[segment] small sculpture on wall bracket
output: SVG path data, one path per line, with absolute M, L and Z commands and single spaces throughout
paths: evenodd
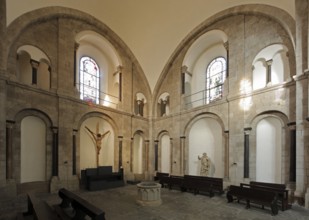
M 208 176 L 210 163 L 209 158 L 207 155 L 207 153 L 202 153 L 204 154 L 200 157 L 199 155 L 198 158 L 201 162 L 200 175 L 203 176 Z
M 99 123 L 97 123 L 96 130 L 96 132 L 91 131 L 86 125 L 85 127 L 89 132 L 93 138 L 95 144 L 96 150 L 96 162 L 98 168 L 99 166 L 99 156 L 101 148 L 102 143 L 102 139 L 108 134 L 110 133 L 110 131 L 106 131 L 106 132 L 101 134 L 99 131 Z

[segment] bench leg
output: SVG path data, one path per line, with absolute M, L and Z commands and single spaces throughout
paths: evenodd
M 246 200 L 246 209 L 249 209 L 250 207 L 250 200 Z
M 276 203 L 274 204 L 273 202 L 271 205 L 271 209 L 272 215 L 277 215 L 278 213 L 278 207 Z
M 209 197 L 213 197 L 214 195 L 214 194 L 213 190 L 210 190 L 209 193 Z
M 229 203 L 233 202 L 233 196 L 228 193 L 226 195 L 228 202 Z

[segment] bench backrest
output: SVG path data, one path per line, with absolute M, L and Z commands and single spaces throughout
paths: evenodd
M 223 191 L 223 179 L 221 178 L 212 177 L 204 176 L 187 175 L 184 175 L 184 181 L 185 183 L 189 183 L 190 181 L 201 180 L 198 182 L 202 181 L 206 182 L 212 185 L 213 189 L 220 191 Z
M 59 219 L 46 202 L 39 199 L 32 193 L 28 193 L 28 214 L 32 214 L 34 217 L 34 219 L 43 220 L 59 220 Z
M 64 189 L 60 189 L 58 193 L 60 197 L 61 199 L 62 197 L 62 202 L 60 206 L 63 208 L 69 207 L 68 206 L 70 203 L 74 209 L 77 210 L 81 211 L 92 218 L 93 219 L 104 220 L 105 218 L 105 214 L 102 210 L 90 203 L 86 200 L 80 197 L 76 194 L 70 191 L 63 188 Z
M 282 190 L 286 189 L 286 185 L 285 184 L 281 184 L 273 183 L 264 182 L 250 181 L 250 185 L 253 185 L 266 187 L 273 188 L 282 189 Z
M 268 202 L 272 202 L 276 197 L 276 193 L 274 192 L 262 190 L 255 188 L 250 188 L 232 185 L 231 186 L 230 184 L 228 193 L 238 196 L 246 198 L 250 198 L 254 200 L 256 200 Z

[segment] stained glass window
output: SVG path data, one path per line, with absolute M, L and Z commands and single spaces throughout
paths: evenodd
M 207 68 L 206 75 L 206 102 L 207 104 L 222 97 L 223 88 L 223 84 L 226 76 L 226 59 L 222 57 L 218 57 L 211 61 Z
M 82 57 L 80 61 L 80 98 L 83 100 L 97 104 L 99 103 L 99 68 L 97 64 L 92 58 L 88 57 Z

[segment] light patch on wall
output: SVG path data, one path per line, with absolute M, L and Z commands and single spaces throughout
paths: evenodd
M 240 83 L 240 94 L 245 95 L 250 94 L 252 90 L 252 87 L 250 81 L 246 79 L 243 79 Z M 253 97 L 249 96 L 241 99 L 239 104 L 241 108 L 245 111 L 248 111 L 252 105 L 252 98 Z

